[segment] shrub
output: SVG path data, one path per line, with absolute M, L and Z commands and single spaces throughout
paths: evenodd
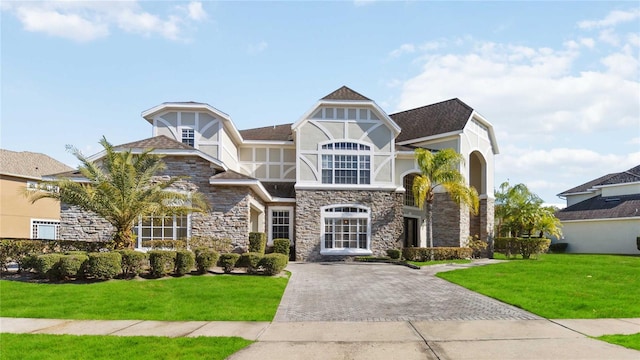
M 508 238 L 496 238 L 494 242 L 494 247 L 496 252 L 503 253 L 506 257 L 511 258 L 518 254 L 522 255 L 523 259 L 528 259 L 532 256 L 536 257 L 539 254 L 547 251 L 550 244 L 550 240 L 545 238 L 517 238 L 512 237 Z
M 404 248 L 402 251 L 403 256 L 406 260 L 420 262 L 430 261 L 433 254 L 433 260 L 443 260 L 466 259 L 472 257 L 473 250 L 466 247 L 439 247 L 427 248 L 411 247 L 409 248 Z
M 195 258 L 197 270 L 198 274 L 204 274 L 213 266 L 218 262 L 219 254 L 214 250 L 206 248 L 200 248 L 195 250 Z
M 240 257 L 240 255 L 236 253 L 223 253 L 225 254 L 220 254 L 218 263 L 223 269 L 225 273 L 229 273 L 234 269 L 237 262 Z
M 397 249 L 387 249 L 386 252 L 388 257 L 392 259 L 396 260 L 400 259 L 401 255 L 401 250 Z
M 178 250 L 176 252 L 175 263 L 175 267 L 174 272 L 175 270 L 176 275 L 180 276 L 184 275 L 188 273 L 193 269 L 195 262 L 194 254 L 188 250 Z
M 221 239 L 208 236 L 194 236 L 187 240 L 190 249 L 195 249 L 206 248 L 211 249 L 218 253 L 229 252 L 234 249 L 233 248 L 231 239 L 225 238 Z
M 149 258 L 150 274 L 153 277 L 159 278 L 165 276 L 171 272 L 174 268 L 174 260 L 176 256 L 176 251 L 158 250 L 148 251 Z
M 277 253 L 284 254 L 288 256 L 289 256 L 290 252 L 290 240 L 288 239 L 274 239 L 273 242 L 273 253 Z
M 549 246 L 549 252 L 558 253 L 565 253 L 568 247 L 568 243 L 563 243 L 565 242 L 561 243 L 551 243 Z
M 279 274 L 286 267 L 288 263 L 288 256 L 278 253 L 271 253 L 273 254 L 268 254 L 264 256 L 260 262 L 260 266 L 262 266 L 265 274 L 271 276 Z
M 479 258 L 485 256 L 485 252 L 488 246 L 488 242 L 481 240 L 476 234 L 472 237 L 470 236 L 467 241 L 467 247 L 471 248 L 473 252 L 472 257 L 475 258 Z
M 142 246 L 148 248 L 155 250 L 164 250 L 168 249 L 177 250 L 186 249 L 186 242 L 182 240 L 146 240 L 142 242 Z
M 254 252 L 258 253 L 263 254 L 265 253 L 266 245 L 266 233 L 258 232 L 249 232 L 249 252 Z
M 122 258 L 120 253 L 116 252 L 94 252 L 88 254 L 88 260 L 86 261 L 85 274 L 88 277 L 98 279 L 112 279 L 122 272 L 121 262 L 122 264 Z
M 45 246 L 43 242 L 38 240 L 20 240 L 7 239 L 3 240 L 0 240 L 0 270 L 7 270 L 7 266 L 9 262 L 14 261 L 18 264 L 18 271 L 20 272 L 25 268 L 23 264 L 26 257 L 32 255 L 38 255 L 42 253 Z
M 82 273 L 83 265 L 88 259 L 87 253 L 82 252 L 75 252 L 70 254 L 66 254 L 60 257 L 59 261 L 55 264 L 52 273 L 53 278 L 61 280 L 67 280 L 71 278 L 77 277 L 81 277 L 84 275 Z
M 39 277 L 44 278 L 56 279 L 58 277 L 55 273 L 55 266 L 63 255 L 58 253 L 48 254 L 38 255 L 36 259 L 34 264 L 34 268 Z
M 237 266 L 242 267 L 247 267 L 247 273 L 253 274 L 257 272 L 259 265 L 260 261 L 264 255 L 259 253 L 249 252 L 241 255 L 238 261 Z
M 117 252 L 121 255 L 122 261 L 121 260 L 122 273 L 124 277 L 134 277 L 141 274 L 148 263 L 148 255 L 142 252 L 131 250 L 118 250 Z

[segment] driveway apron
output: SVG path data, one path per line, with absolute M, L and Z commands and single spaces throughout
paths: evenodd
M 403 266 L 387 264 L 355 263 L 290 263 L 288 267 L 292 274 L 274 321 L 279 322 L 314 321 L 394 321 L 447 320 L 532 320 L 541 318 L 528 312 L 474 292 L 436 277 L 433 268 L 416 270 Z

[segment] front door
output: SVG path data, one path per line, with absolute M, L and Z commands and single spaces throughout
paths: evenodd
M 418 218 L 404 217 L 404 247 L 418 247 Z

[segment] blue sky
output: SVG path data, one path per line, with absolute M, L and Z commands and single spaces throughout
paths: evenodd
M 640 7 L 637 1 L 619 2 L 424 2 L 420 1 L 214 2 L 130 1 L 82 2 L 69 0 L 60 2 L 1 2 L 1 108 L 0 147 L 11 150 L 42 152 L 74 167 L 78 163 L 64 148 L 68 143 L 89 155 L 99 151 L 98 141 L 103 135 L 115 145 L 151 136 L 151 126 L 140 117 L 141 112 L 165 101 L 198 101 L 207 103 L 230 115 L 239 129 L 294 122 L 320 98 L 344 84 L 370 98 L 390 113 L 458 97 L 493 123 L 500 148 L 495 170 L 496 186 L 503 181 L 526 184 L 548 203 L 562 203 L 556 194 L 606 173 L 624 171 L 640 163 Z

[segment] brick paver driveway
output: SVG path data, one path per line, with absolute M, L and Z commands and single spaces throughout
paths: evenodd
M 424 269 L 418 270 L 396 265 L 384 264 L 350 263 L 291 263 L 288 267 L 292 275 L 276 315 L 274 321 L 397 321 L 420 320 L 454 320 L 541 319 L 535 315 L 466 289 L 433 276 L 436 271 Z

